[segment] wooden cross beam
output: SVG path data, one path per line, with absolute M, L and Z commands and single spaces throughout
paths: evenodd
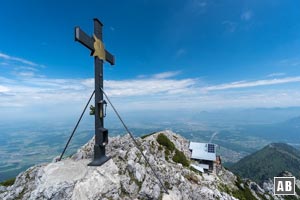
M 75 41 L 77 41 L 81 43 L 83 45 L 89 49 L 93 52 L 95 51 L 94 46 L 94 38 L 89 36 L 78 27 L 75 27 Z M 113 55 L 111 54 L 106 50 L 105 49 L 105 53 L 106 61 L 108 62 L 112 65 L 116 64 L 115 63 L 115 60 Z M 102 40 L 102 33 L 99 34 L 98 39 Z M 96 20 L 101 24 L 101 28 L 102 28 L 102 24 L 101 23 L 98 19 L 93 19 Z
M 75 41 L 79 42 L 90 50 L 91 50 L 91 55 L 94 56 L 95 78 L 95 138 L 94 153 L 94 157 L 93 161 L 88 166 L 100 166 L 104 163 L 110 158 L 105 155 L 105 147 L 108 142 L 108 130 L 104 128 L 104 105 L 106 103 L 103 98 L 103 94 L 101 90 L 103 87 L 103 62 L 106 61 L 113 65 L 114 65 L 115 61 L 114 56 L 104 49 L 104 45 L 102 41 L 102 30 L 103 24 L 99 20 L 95 18 L 94 21 L 94 33 L 92 37 L 89 36 L 78 27 L 75 27 Z

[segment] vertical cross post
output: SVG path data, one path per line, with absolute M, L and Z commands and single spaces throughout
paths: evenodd
M 101 60 L 96 56 L 94 58 L 95 86 L 95 135 L 94 156 L 94 160 L 88 165 L 91 166 L 99 166 L 106 162 L 106 161 L 110 158 L 105 155 L 105 145 L 107 144 L 108 140 L 107 130 L 104 129 L 104 124 L 103 105 L 103 94 L 100 88 L 103 88 L 103 61 Z M 94 19 L 94 34 L 101 42 L 102 40 L 102 26 L 103 26 L 99 20 L 98 19 Z
M 108 142 L 108 130 L 104 128 L 104 104 L 105 102 L 103 98 L 103 94 L 100 88 L 103 88 L 103 62 L 106 61 L 113 65 L 114 63 L 114 57 L 109 52 L 105 50 L 102 41 L 102 28 L 103 24 L 99 20 L 95 18 L 94 21 L 94 33 L 93 37 L 90 37 L 82 31 L 79 27 L 75 27 L 75 41 L 79 42 L 91 50 L 91 53 L 94 57 L 94 65 L 95 87 L 95 138 L 94 153 L 94 157 L 92 162 L 87 165 L 92 166 L 100 166 L 104 163 L 109 160 L 105 153 L 105 148 Z

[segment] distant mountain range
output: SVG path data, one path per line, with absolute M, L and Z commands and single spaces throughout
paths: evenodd
M 285 124 L 293 125 L 297 127 L 300 127 L 300 116 L 296 117 L 290 119 L 285 122 Z
M 285 121 L 277 123 L 265 124 L 260 124 L 262 125 L 257 124 L 253 125 L 253 124 L 241 126 L 242 131 L 243 130 L 244 135 L 249 135 L 261 138 L 272 142 L 276 142 L 278 141 L 286 143 L 292 143 L 296 146 L 300 146 L 300 116 L 298 117 L 291 118 Z
M 260 150 L 250 155 L 245 157 L 236 163 L 229 167 L 230 170 L 244 178 L 249 178 L 255 181 L 261 185 L 265 180 L 272 179 L 284 171 L 289 171 L 294 175 L 299 178 L 300 174 L 300 151 L 289 145 L 284 143 L 271 143 Z

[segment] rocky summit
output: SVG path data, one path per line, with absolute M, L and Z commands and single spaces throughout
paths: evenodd
M 168 190 L 168 195 L 164 190 L 152 172 L 139 151 L 135 146 L 129 135 L 121 136 L 110 138 L 107 147 L 107 154 L 112 158 L 100 167 L 91 167 L 86 165 L 91 161 L 93 151 L 94 139 L 91 140 L 77 151 L 74 155 L 61 161 L 38 165 L 30 168 L 18 176 L 14 184 L 6 187 L 0 185 L 0 199 L 8 200 L 13 199 L 50 199 L 54 200 L 71 199 L 77 200 L 94 199 L 104 199 L 108 200 L 113 199 L 154 199 L 173 200 L 182 199 L 186 200 L 191 199 L 199 200 L 204 199 L 229 199 L 282 199 L 283 197 L 272 196 L 272 187 L 268 185 L 270 191 L 266 191 L 255 183 L 248 180 L 242 180 L 238 178 L 232 173 L 222 167 L 217 174 L 211 173 L 212 174 L 201 173 L 186 164 L 193 162 L 190 160 L 189 141 L 179 135 L 169 130 L 151 134 L 142 138 L 136 138 L 138 143 L 146 156 L 165 186 Z M 160 143 L 157 139 L 160 134 L 165 135 L 172 147 L 172 149 L 165 143 Z M 178 154 L 176 159 L 173 158 Z

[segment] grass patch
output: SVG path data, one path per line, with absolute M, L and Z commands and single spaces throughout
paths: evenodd
M 218 190 L 222 192 L 224 192 L 228 194 L 232 193 L 230 191 L 230 190 L 227 185 L 226 185 L 222 183 L 218 185 Z
M 139 182 L 134 176 L 134 174 L 128 171 L 131 183 L 132 182 L 133 182 L 138 186 L 139 190 L 139 192 L 142 186 L 142 182 Z
M 151 141 L 150 144 L 152 149 L 156 148 L 155 147 L 155 145 L 154 141 Z
M 128 195 L 128 193 L 124 187 L 125 186 L 121 185 L 121 192 L 120 197 L 124 197 Z
M 8 187 L 6 186 L 10 186 L 14 184 L 16 178 L 13 178 L 6 180 L 0 183 L 0 185 L 4 186 Z
M 264 194 L 256 193 L 258 197 L 262 200 L 268 200 L 265 196 Z M 273 199 L 274 200 L 274 198 L 272 198 L 269 194 L 268 196 L 270 199 L 271 200 Z
M 194 168 L 195 167 L 190 166 L 189 169 L 197 174 L 198 174 L 202 176 L 202 172 L 201 172 Z
M 173 161 L 177 163 L 181 163 L 183 166 L 187 167 L 189 166 L 189 162 L 187 158 L 186 157 L 183 152 L 182 152 L 177 149 L 175 149 L 175 155 L 173 157 Z
M 254 194 L 252 194 L 250 189 L 245 185 L 243 189 L 240 184 L 240 180 L 239 179 L 236 183 L 236 185 L 238 188 L 238 190 L 236 190 L 232 191 L 232 195 L 236 198 L 240 199 L 241 200 L 256 200 L 255 196 L 252 195 Z
M 171 153 L 170 152 L 168 149 L 165 149 L 165 160 L 168 161 L 169 161 L 169 157 Z
M 25 186 L 23 189 L 15 199 L 16 200 L 22 200 L 24 196 L 25 192 L 25 191 L 27 188 Z M 26 189 L 25 189 L 25 188 L 26 188 Z
M 242 181 L 238 176 L 238 178 L 235 184 L 236 185 L 238 189 L 233 191 L 232 190 L 228 188 L 228 186 L 224 184 L 220 184 L 218 187 L 220 191 L 225 192 L 229 194 L 230 194 L 236 198 L 240 200 L 257 200 L 253 194 L 252 194 L 250 189 L 249 189 L 245 184 L 243 188 L 241 185 Z
M 163 150 L 163 148 L 160 144 L 160 146 L 158 146 L 158 150 L 161 151 Z
M 140 161 L 141 158 L 141 153 L 139 152 L 137 152 L 136 155 Z
M 166 136 L 164 134 L 160 133 L 157 137 L 157 142 L 164 147 L 165 147 L 165 160 L 168 161 L 169 159 L 169 157 L 175 149 L 175 154 L 172 159 L 173 161 L 177 163 L 181 163 L 183 166 L 188 167 L 189 165 L 189 161 L 186 157 L 183 152 L 179 151 L 175 146 L 173 142 Z
M 245 188 L 245 189 L 236 190 L 232 192 L 232 195 L 236 198 L 242 200 L 258 200 L 254 197 L 256 196 L 253 196 L 249 188 Z
M 167 149 L 165 149 L 165 155 L 168 156 L 171 154 L 169 150 Z
M 300 195 L 300 189 L 296 186 L 295 185 L 295 190 L 296 194 Z
M 174 143 L 170 141 L 168 137 L 161 133 L 160 133 L 157 138 L 157 142 L 161 145 L 166 147 L 166 148 L 172 152 L 174 151 L 175 147 Z
M 156 133 L 157 132 L 154 132 L 141 136 L 141 139 L 145 139 L 147 137 L 152 135 Z

